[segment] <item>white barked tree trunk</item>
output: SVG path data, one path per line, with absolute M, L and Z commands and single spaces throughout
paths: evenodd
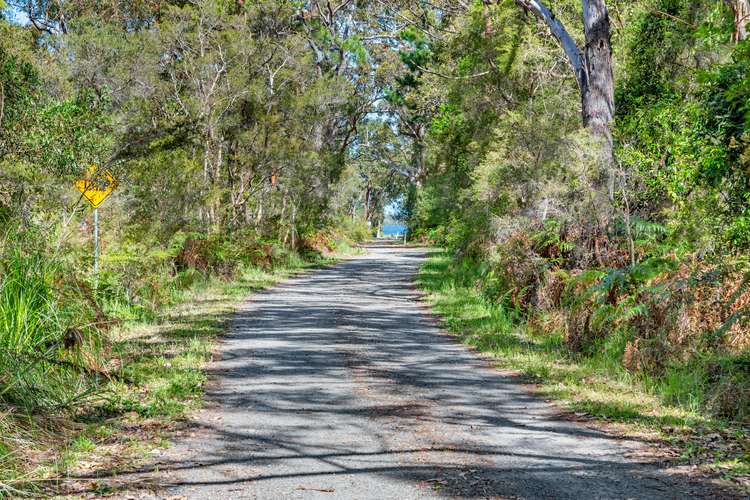
M 612 127 L 615 109 L 614 98 L 614 82 L 611 37 L 609 16 L 605 0 L 582 0 L 582 14 L 585 38 L 584 47 L 580 48 L 562 23 L 543 2 L 536 0 L 514 0 L 517 4 L 543 21 L 560 44 L 574 72 L 581 96 L 582 121 L 601 142 L 602 159 L 607 171 L 607 189 L 610 200 L 614 200 L 615 174 L 613 152 Z

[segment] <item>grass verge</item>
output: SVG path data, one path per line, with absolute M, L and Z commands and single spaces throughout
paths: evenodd
M 214 279 L 199 282 L 181 295 L 177 304 L 148 321 L 136 320 L 126 322 L 109 334 L 111 361 L 108 370 L 113 376 L 99 396 L 80 408 L 74 416 L 52 420 L 8 411 L 0 415 L 0 497 L 94 494 L 103 495 L 110 493 L 119 472 L 132 469 L 147 459 L 152 450 L 168 445 L 167 438 L 180 426 L 188 412 L 200 407 L 207 377 L 204 368 L 211 358 L 215 341 L 225 330 L 236 309 L 251 292 L 266 288 L 293 274 L 333 263 L 356 250 L 345 247 L 335 255 L 310 262 L 291 256 L 284 265 L 271 270 L 248 268 L 230 282 Z
M 452 266 L 452 257 L 436 250 L 421 268 L 417 285 L 427 293 L 426 299 L 443 321 L 443 326 L 463 342 L 492 357 L 498 367 L 515 370 L 536 386 L 540 395 L 555 401 L 577 418 L 616 425 L 619 432 L 638 435 L 659 445 L 662 452 L 677 463 L 695 465 L 750 492 L 750 444 L 747 430 L 733 423 L 714 418 L 689 401 L 679 405 L 667 404 L 670 385 L 682 383 L 676 380 L 657 383 L 627 371 L 613 358 L 606 355 L 587 357 L 572 354 L 566 348 L 562 336 L 537 333 L 521 316 L 483 298 L 477 287 L 468 286 L 459 268 Z

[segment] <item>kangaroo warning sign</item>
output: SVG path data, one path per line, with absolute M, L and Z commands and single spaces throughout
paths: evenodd
M 110 196 L 117 186 L 117 182 L 113 175 L 108 170 L 100 171 L 98 167 L 94 165 L 89 168 L 84 178 L 76 181 L 75 186 L 89 202 L 93 208 L 97 208 Z

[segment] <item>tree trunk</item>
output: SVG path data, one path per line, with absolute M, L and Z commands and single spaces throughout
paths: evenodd
M 492 1 L 493 0 L 483 0 L 483 11 L 485 18 L 485 31 L 484 35 L 488 38 L 492 36 L 494 31 L 494 27 L 492 21 L 489 11 L 489 7 Z
M 610 201 L 614 201 L 615 174 L 611 128 L 614 117 L 614 83 L 610 23 L 605 0 L 582 0 L 582 13 L 585 37 L 585 47 L 581 51 L 560 20 L 539 0 L 515 0 L 516 4 L 545 22 L 552 34 L 559 42 L 575 74 L 581 97 L 583 125 L 591 129 L 594 136 L 602 140 L 602 163 L 607 173 L 607 188 Z
M 210 147 L 210 142 L 208 139 L 204 139 L 203 170 L 203 184 L 201 194 L 203 198 L 202 203 L 203 206 L 200 208 L 201 220 L 204 223 L 206 232 L 210 232 L 211 221 L 210 208 L 210 203 L 206 203 L 211 184 L 210 179 L 211 166 L 210 162 L 211 158 Z
M 213 179 L 212 191 L 215 191 L 219 185 L 221 178 L 221 167 L 224 162 L 223 151 L 223 138 L 220 134 L 216 139 L 216 148 L 217 148 Z M 222 221 L 219 220 L 219 215 L 222 212 L 221 207 L 222 200 L 216 193 L 212 193 L 213 200 L 212 201 L 212 207 L 214 232 L 219 230 L 218 226 Z
M 263 215 L 263 204 L 262 193 L 261 196 L 259 196 L 257 213 L 255 219 L 255 224 L 256 228 L 260 226 L 262 221 Z
M 610 23 L 607 8 L 604 0 L 582 0 L 585 40 L 584 57 L 587 79 L 581 88 L 583 124 L 591 129 L 594 135 L 602 141 L 602 160 L 607 169 L 607 187 L 610 200 L 614 201 L 615 174 L 611 126 L 614 119 L 614 83 Z
M 417 132 L 413 145 L 413 153 L 414 175 L 415 179 L 420 180 L 424 177 L 426 169 L 425 149 L 423 128 L 421 126 L 417 128 Z
M 281 226 L 284 222 L 284 218 L 286 211 L 288 199 L 288 193 L 285 192 L 283 196 L 282 203 L 282 208 L 280 214 L 279 221 L 278 225 Z M 286 247 L 288 241 L 289 233 L 288 226 L 283 239 L 282 246 Z M 281 230 L 281 227 L 278 228 Z
M 1 81 L 0 84 L 0 127 L 2 127 L 2 123 L 4 118 L 5 92 L 5 88 L 4 85 Z
M 733 40 L 736 44 L 748 38 L 748 24 L 750 21 L 750 0 L 732 0 L 729 2 L 734 14 L 734 19 L 735 31 L 733 35 Z
M 295 250 L 297 245 L 296 232 L 296 205 L 292 202 L 291 221 L 290 227 L 291 235 L 291 248 Z
M 371 216 L 370 212 L 371 204 L 371 194 L 372 188 L 371 181 L 368 180 L 365 191 L 364 196 L 364 218 L 365 222 L 369 221 Z

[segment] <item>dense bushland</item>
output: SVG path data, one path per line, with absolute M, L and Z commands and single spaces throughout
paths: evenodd
M 669 402 L 741 422 L 750 418 L 750 375 L 748 371 L 748 303 L 750 296 L 748 266 L 744 259 L 711 265 L 702 261 L 661 256 L 648 257 L 633 266 L 580 268 L 566 265 L 561 248 L 574 247 L 546 229 L 527 230 L 510 236 L 502 245 L 496 245 L 479 259 L 466 257 L 455 263 L 460 285 L 479 290 L 484 300 L 504 307 L 516 322 L 525 324 L 531 333 L 561 338 L 571 355 L 600 358 L 609 364 L 636 374 Z
M 130 242 L 109 249 L 102 263 L 104 268 L 95 285 L 84 264 L 88 259 L 81 247 L 76 255 L 68 252 L 64 259 L 43 246 L 43 239 L 21 233 L 8 234 L 0 245 L 2 264 L 0 268 L 0 338 L 3 364 L 2 397 L 6 402 L 35 410 L 62 410 L 73 406 L 95 390 L 96 384 L 107 380 L 107 332 L 125 321 L 151 321 L 166 308 L 182 301 L 184 292 L 211 279 L 231 281 L 250 269 L 270 271 L 279 268 L 296 268 L 303 262 L 314 262 L 331 255 L 337 250 L 345 252 L 368 232 L 357 228 L 353 234 L 343 230 L 320 232 L 303 239 L 299 250 L 291 249 L 276 241 L 259 241 L 255 235 L 235 235 L 231 237 L 193 233 L 176 233 L 168 247 L 161 248 Z
M 414 233 L 446 249 L 453 262 L 440 261 L 442 278 L 428 265 L 424 285 L 433 292 L 448 322 L 470 342 L 513 360 L 513 344 L 528 357 L 512 365 L 551 383 L 562 380 L 550 375 L 561 363 L 582 366 L 651 393 L 660 401 L 708 419 L 742 426 L 750 422 L 750 266 L 748 259 L 748 138 L 749 46 L 729 2 L 648 0 L 640 2 L 609 2 L 615 68 L 614 160 L 608 167 L 598 154 L 598 140 L 587 128 L 581 129 L 579 98 L 573 73 L 560 62 L 561 50 L 553 38 L 544 35 L 545 23 L 525 15 L 515 2 L 477 3 L 439 26 L 445 31 L 403 50 L 408 56 L 422 59 L 397 89 L 410 114 L 427 125 L 420 144 L 426 170 L 422 183 L 411 190 L 404 210 Z M 565 26 L 575 27 L 580 5 L 563 1 L 553 9 Z M 598 187 L 608 168 L 616 173 L 611 199 Z M 565 383 L 582 394 L 587 384 Z M 452 293 L 461 306 L 449 304 Z M 611 417 L 616 411 L 593 412 Z M 747 448 L 734 456 L 747 457 Z

